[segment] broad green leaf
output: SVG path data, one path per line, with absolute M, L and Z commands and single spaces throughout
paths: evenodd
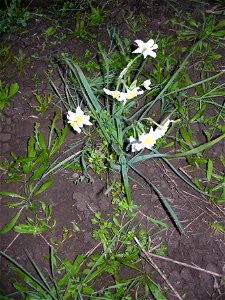
M 47 229 L 47 227 L 43 226 L 37 226 L 29 224 L 18 224 L 20 225 L 16 225 L 13 229 L 14 231 L 19 233 L 34 234 L 39 234 L 45 232 Z
M 26 196 L 25 195 L 21 195 L 13 192 L 0 192 L 0 195 L 7 196 L 14 198 L 26 199 Z
M 207 169 L 207 181 L 209 182 L 211 180 L 213 168 L 213 161 L 209 159 L 208 158 Z
M 17 94 L 17 92 L 19 89 L 19 85 L 16 83 L 12 83 L 11 85 L 10 83 L 9 93 L 8 97 L 12 97 L 16 92 Z
M 36 158 L 34 157 L 20 157 L 22 158 L 18 158 L 17 161 L 21 163 L 27 163 L 35 161 Z
M 193 148 L 193 144 L 191 139 L 189 135 L 185 129 L 186 128 L 182 127 L 180 129 L 180 133 L 185 142 L 188 144 L 189 148 Z
M 225 39 L 225 30 L 221 30 L 215 33 L 213 33 L 213 36 L 222 37 L 224 37 Z
M 22 292 L 27 292 L 28 290 L 28 288 L 23 286 L 17 282 L 13 283 L 13 286 L 17 291 Z
M 38 141 L 37 141 L 39 145 L 41 151 L 42 150 L 46 150 L 46 147 L 44 137 L 42 133 L 40 131 L 38 134 Z
M 0 233 L 3 234 L 7 233 L 7 232 L 13 228 L 17 221 L 20 216 L 21 213 L 23 209 L 22 207 L 11 220 L 1 229 Z
M 30 137 L 28 140 L 28 149 L 27 151 L 28 157 L 35 157 L 36 152 L 35 147 L 35 141 L 34 137 Z
M 77 255 L 72 265 L 70 263 L 70 267 L 67 263 L 65 266 L 66 267 L 66 271 L 65 275 L 60 279 L 59 279 L 57 283 L 59 287 L 63 286 L 64 284 L 68 283 L 71 277 L 73 278 L 78 272 L 80 269 L 81 264 L 84 260 L 84 255 L 82 254 L 78 255 Z
M 39 189 L 33 194 L 36 195 L 37 195 L 43 192 L 52 184 L 53 184 L 53 179 L 50 179 L 48 180 L 44 183 L 43 183 Z
M 48 166 L 48 164 L 47 163 L 43 163 L 38 169 L 34 171 L 33 175 L 29 178 L 29 181 L 34 180 L 41 176 L 47 168 Z
M 194 115 L 190 120 L 190 123 L 194 122 L 196 120 L 202 116 L 206 108 L 206 103 L 204 102 L 201 107 Z
M 33 166 L 27 163 L 28 164 L 23 164 L 22 169 L 23 169 L 23 173 L 26 174 L 28 174 L 31 170 Z
M 149 289 L 156 300 L 166 300 L 166 299 L 157 286 L 158 285 L 156 285 L 149 279 L 147 279 L 147 282 Z

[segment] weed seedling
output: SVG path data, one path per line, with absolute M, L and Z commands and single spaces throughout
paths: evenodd
M 16 83 L 7 84 L 7 85 L 3 87 L 2 82 L 0 79 L 0 111 L 4 109 L 9 103 L 10 98 L 15 95 L 18 91 L 19 89 L 19 85 Z
M 46 95 L 42 96 L 38 94 L 35 92 L 33 92 L 33 93 L 38 104 L 39 105 L 33 105 L 29 103 L 29 104 L 33 109 L 34 107 L 36 111 L 42 114 L 46 111 L 49 105 L 52 101 L 53 94 L 51 93 L 48 95 Z
M 13 57 L 13 60 L 16 66 L 16 68 L 19 74 L 23 73 L 24 71 L 25 73 L 25 69 L 26 65 L 30 63 L 30 58 L 26 57 L 26 55 L 21 51 L 23 50 L 19 49 L 19 53 L 18 55 Z

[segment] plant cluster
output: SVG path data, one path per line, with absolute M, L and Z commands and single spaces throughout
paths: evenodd
M 0 12 L 0 32 L 5 33 L 14 32 L 18 30 L 18 28 L 27 26 L 27 22 L 30 18 L 30 13 L 27 8 L 26 6 L 25 9 L 22 5 L 22 1 L 20 0 L 4 0 L 5 8 L 3 8 Z
M 18 84 L 16 83 L 6 84 L 8 85 L 3 86 L 1 79 L 0 81 L 0 111 L 4 109 L 9 103 L 10 98 L 12 97 L 18 92 L 19 88 Z

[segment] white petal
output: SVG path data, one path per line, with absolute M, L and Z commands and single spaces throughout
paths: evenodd
M 154 45 L 154 41 L 155 40 L 151 39 L 146 43 L 146 47 L 149 48 L 153 46 Z
M 103 90 L 107 95 L 111 95 L 113 93 L 111 91 L 105 88 L 103 88 Z
M 135 40 L 135 43 L 137 43 L 138 47 L 143 48 L 145 43 L 141 40 Z
M 80 107 L 78 106 L 76 109 L 76 115 L 83 115 L 84 113 Z

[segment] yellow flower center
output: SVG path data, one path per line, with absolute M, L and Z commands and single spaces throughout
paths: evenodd
M 83 116 L 76 116 L 76 118 L 75 119 L 78 124 L 81 123 L 82 123 L 83 118 L 81 117 Z
M 150 137 L 152 136 L 147 136 L 143 141 L 143 145 L 146 146 L 147 146 L 153 142 L 154 142 L 154 138 Z
M 136 91 L 132 91 L 128 92 L 127 98 L 128 100 L 132 99 L 137 96 L 137 95 Z
M 120 93 L 116 91 L 111 94 L 113 98 L 118 99 L 120 95 Z

